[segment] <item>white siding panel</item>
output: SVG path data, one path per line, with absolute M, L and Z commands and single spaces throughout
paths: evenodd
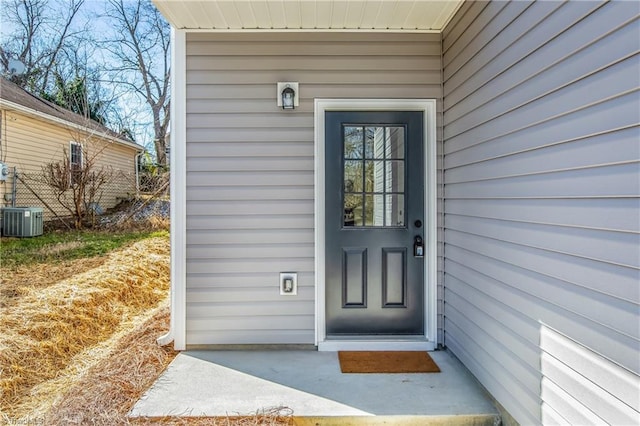
M 307 271 L 313 268 L 313 258 L 292 259 L 285 257 L 278 257 L 275 255 L 271 258 L 251 259 L 251 262 L 246 262 L 246 258 L 234 259 L 214 259 L 208 258 L 190 259 L 187 263 L 188 273 L 197 273 L 201 274 L 212 273 L 264 272 L 262 273 L 274 274 L 281 271 Z M 278 286 L 268 290 L 279 296 Z
M 203 303 L 216 304 L 228 303 L 239 305 L 246 303 L 250 306 L 252 303 L 267 302 L 276 302 L 282 299 L 277 292 L 270 291 L 279 289 L 276 281 L 265 280 L 262 286 L 250 287 L 241 287 L 219 286 L 214 289 L 209 289 L 200 287 L 188 290 L 187 297 L 188 302 L 197 303 L 201 309 Z M 281 302 L 281 306 L 284 306 L 295 300 L 304 301 L 313 301 L 313 286 L 302 286 L 298 289 L 300 298 L 294 299 L 290 297 Z M 215 310 L 212 308 L 208 315 L 215 315 Z M 263 285 L 267 283 L 268 281 L 270 285 Z
M 452 167 L 448 169 L 445 177 L 447 183 L 454 183 L 462 181 L 475 181 L 496 178 L 573 169 L 593 167 L 594 163 L 593 159 L 598 158 L 598 164 L 604 165 L 628 162 L 630 158 L 636 160 L 640 160 L 640 144 L 636 143 L 640 140 L 640 128 L 629 128 L 620 131 L 591 136 L 586 138 L 548 146 L 543 149 L 538 148 L 513 154 L 508 154 L 495 158 L 459 167 Z
M 267 200 L 260 200 L 236 201 L 222 201 L 218 202 L 206 201 L 192 201 L 192 206 L 191 215 L 196 216 L 200 215 L 204 216 L 211 215 L 213 211 L 217 215 L 236 215 L 241 212 L 244 216 L 275 215 L 281 215 L 302 214 L 311 215 L 314 213 L 312 205 L 304 200 L 281 200 L 277 203 Z
M 309 171 L 285 171 L 281 172 L 204 172 L 190 173 L 187 177 L 187 185 L 212 186 L 276 186 L 297 184 L 304 185 L 313 185 L 313 174 Z
M 493 299 L 480 291 L 469 287 L 463 282 L 455 278 L 450 278 L 451 284 L 446 287 L 447 299 L 453 301 L 455 306 L 462 308 L 448 313 L 458 317 L 469 325 L 478 322 L 487 323 L 486 332 L 496 340 L 502 352 L 512 352 L 521 363 L 519 367 L 531 380 L 535 380 L 535 370 L 538 363 L 538 358 L 536 341 L 539 333 L 523 316 L 512 308 Z M 514 321 L 509 329 L 504 328 L 501 323 L 507 321 Z M 498 317 L 494 316 L 499 311 L 501 315 Z
M 462 7 L 443 33 L 444 95 L 443 113 L 444 155 L 444 315 L 445 343 L 518 421 L 523 424 L 640 424 L 640 219 L 640 39 L 638 31 L 640 5 L 635 2 L 471 2 Z
M 508 408 L 510 413 L 516 412 L 519 416 L 518 420 L 520 424 L 529 425 L 536 423 L 536 412 L 538 408 L 533 402 L 536 394 L 531 394 L 523 385 L 516 386 L 520 379 L 493 357 L 492 347 L 483 341 L 478 341 L 474 339 L 475 328 L 472 323 L 467 329 L 459 327 L 457 323 L 451 320 L 446 315 L 445 324 L 445 339 L 447 347 L 465 362 L 465 366 L 470 369 L 486 388 L 492 389 L 491 394 L 499 401 L 510 400 L 514 403 Z M 473 341 L 477 347 L 472 353 L 467 352 L 468 343 Z M 512 386 L 508 389 L 504 388 L 503 381 L 508 381 Z M 503 370 L 501 375 L 494 375 L 488 372 Z
M 532 124 L 531 117 L 537 117 L 534 123 L 548 120 L 582 108 L 586 105 L 594 105 L 610 98 L 612 93 L 617 97 L 621 94 L 631 93 L 638 90 L 638 70 L 640 63 L 640 57 L 636 55 L 608 67 L 607 73 L 596 73 L 538 98 L 514 109 L 504 111 L 501 106 L 493 109 L 489 104 L 485 109 L 487 120 L 480 119 L 481 124 L 475 123 L 466 123 L 464 119 L 445 128 L 445 138 L 451 138 L 472 128 L 474 136 L 486 139 L 496 134 L 511 133 L 522 128 L 526 128 Z
M 239 244 L 235 245 L 199 245 L 194 247 L 190 247 L 187 251 L 187 257 L 194 259 L 217 259 L 249 257 L 254 259 L 269 258 L 273 256 L 270 252 L 276 249 L 281 255 L 291 259 L 300 258 L 312 258 L 314 255 L 314 248 L 313 244 L 307 245 L 281 244 L 254 244 L 248 243 L 243 245 Z
M 640 289 L 637 285 L 640 276 L 638 270 L 634 268 L 627 268 L 564 254 L 545 251 L 502 241 L 482 238 L 471 234 L 458 232 L 452 229 L 448 229 L 445 236 L 448 242 L 446 249 L 457 247 L 479 254 L 487 258 L 485 264 L 479 267 L 480 272 L 495 267 L 492 259 L 522 268 L 529 271 L 540 271 L 546 276 L 567 282 L 636 304 L 640 298 Z M 462 260 L 468 257 L 470 262 L 473 258 L 467 253 Z
M 221 291 L 235 290 L 248 288 L 252 291 L 268 284 L 271 286 L 276 285 L 279 278 L 271 276 L 267 277 L 262 273 L 239 272 L 232 274 L 226 274 L 222 273 L 218 274 L 190 274 L 189 278 L 192 289 L 206 288 L 214 285 Z M 309 287 L 313 288 L 313 280 L 314 278 L 312 273 L 299 273 L 298 278 L 301 288 L 305 287 Z M 309 300 L 313 301 L 313 293 L 309 293 Z M 242 303 L 245 298 L 237 303 Z M 303 299 L 293 299 L 297 301 Z
M 621 368 L 607 359 L 594 354 L 583 346 L 550 328 L 544 326 L 541 338 L 542 356 L 542 370 L 544 374 L 542 393 L 545 400 L 573 424 L 594 424 L 633 425 L 640 421 L 640 378 Z M 589 423 L 579 420 L 580 414 L 589 416 Z M 556 388 L 556 395 L 548 395 L 545 391 Z M 562 357 L 570 351 L 569 358 Z M 570 405 L 572 411 L 564 408 Z
M 639 193 L 640 183 L 637 178 L 640 166 L 637 160 L 630 159 L 631 163 L 556 172 L 543 173 L 512 177 L 462 183 L 455 183 L 445 184 L 445 198 L 557 198 L 580 197 L 584 198 L 595 197 L 633 197 Z
M 186 229 L 191 230 L 203 229 L 212 230 L 220 229 L 224 230 L 243 229 L 241 230 L 263 229 L 307 229 L 313 226 L 313 215 L 299 215 L 295 216 L 289 215 L 276 215 L 268 216 L 264 215 L 258 220 L 255 218 L 246 218 L 241 215 L 225 216 L 188 216 L 189 223 Z
M 290 73 L 302 64 L 307 68 L 316 70 L 321 69 L 330 71 L 348 69 L 358 71 L 365 71 L 373 69 L 389 71 L 406 70 L 416 70 L 437 69 L 440 63 L 439 55 L 417 57 L 413 56 L 399 56 L 391 55 L 366 57 L 335 56 L 328 62 L 325 57 L 305 55 L 296 56 L 296 60 L 292 62 L 289 52 L 284 52 L 280 55 L 253 56 L 249 55 L 245 57 L 233 56 L 219 56 L 215 57 L 187 56 L 187 68 L 194 71 L 211 69 L 232 71 L 238 69 L 249 69 L 255 66 L 255 62 L 260 62 L 261 68 L 267 71 L 281 71 Z
M 475 288 L 480 290 L 506 305 L 526 313 L 539 330 L 541 318 L 545 318 L 547 324 L 564 331 L 569 330 L 577 338 L 582 341 L 597 339 L 592 347 L 614 359 L 631 370 L 638 368 L 637 349 L 637 341 L 624 332 L 630 329 L 632 333 L 637 333 L 638 324 L 629 324 L 621 331 L 598 322 L 603 315 L 589 315 L 589 305 L 577 308 L 575 313 L 565 307 L 563 303 L 552 299 L 547 295 L 537 296 L 524 289 L 519 289 L 515 286 L 511 286 L 501 281 L 500 277 L 505 276 L 500 270 L 491 272 L 497 277 L 481 275 L 482 262 L 476 262 L 481 268 L 468 268 L 455 261 L 446 261 L 445 268 L 452 270 L 452 281 L 458 280 L 464 282 L 469 282 L 470 278 L 477 276 L 473 285 L 469 285 L 469 289 Z M 604 319 L 608 323 L 615 323 L 615 320 Z M 500 264 L 497 269 L 506 268 Z M 484 263 L 488 263 L 489 259 L 485 259 Z M 627 316 L 634 315 L 629 312 Z M 540 341 L 538 337 L 534 342 Z M 517 328 L 516 332 L 521 333 Z M 528 306 L 534 304 L 534 307 Z
M 208 244 L 212 241 L 218 244 L 233 244 L 239 241 L 244 242 L 250 241 L 259 244 L 265 244 L 270 242 L 285 243 L 314 243 L 314 235 L 313 230 L 303 229 L 288 229 L 271 229 L 249 230 L 197 230 L 187 231 L 188 237 L 191 244 Z M 236 204 L 235 200 L 229 204 Z
M 431 35 L 431 40 L 417 39 L 411 36 L 402 38 L 396 35 L 393 40 L 368 40 L 366 34 L 352 35 L 353 41 L 345 41 L 343 36 L 339 34 L 333 34 L 333 40 L 326 34 L 319 41 L 306 40 L 297 42 L 294 40 L 288 41 L 288 48 L 287 53 L 295 56 L 310 55 L 347 56 L 351 57 L 362 56 L 376 56 L 383 50 L 393 52 L 397 55 L 409 56 L 426 54 L 440 56 L 439 36 Z M 221 42 L 217 43 L 205 33 L 193 33 L 189 38 L 189 56 L 208 56 L 212 54 L 212 45 L 215 45 L 216 54 L 226 56 L 263 56 L 269 54 L 282 55 L 282 42 L 278 36 L 275 40 L 267 34 L 261 35 L 259 44 L 252 41 L 236 41 L 232 43 Z
M 215 310 L 217 316 L 222 317 L 235 318 L 245 316 L 251 316 L 255 315 L 264 316 L 281 316 L 283 313 L 281 307 L 259 301 L 251 303 L 241 302 L 207 303 L 193 303 L 189 313 L 195 317 L 201 317 L 205 318 L 211 314 L 212 310 Z M 313 309 L 313 301 L 302 301 L 296 300 L 286 304 L 286 314 L 290 316 L 297 316 L 306 315 L 309 309 Z
M 447 226 L 461 232 L 465 232 L 492 239 L 563 254 L 634 268 L 640 256 L 640 236 L 636 234 L 623 232 L 613 233 L 607 230 L 594 230 L 533 224 L 522 222 L 511 222 L 507 221 L 458 216 L 452 214 L 447 217 Z
M 473 49 L 473 45 L 483 45 L 491 42 L 502 29 L 502 22 L 511 20 L 518 15 L 530 5 L 526 2 L 521 2 L 519 8 L 515 7 L 507 8 L 505 2 L 489 2 L 485 5 L 478 5 L 477 9 L 481 9 L 479 13 L 469 23 L 464 30 L 451 46 L 447 45 L 444 49 L 460 52 L 464 49 Z M 462 65 L 474 60 L 475 56 L 463 55 L 447 55 L 445 64 L 446 72 L 460 69 Z
M 623 42 L 637 32 L 634 22 L 627 22 L 623 28 L 576 50 L 569 44 L 551 44 L 552 48 L 565 49 L 558 53 L 559 61 L 550 66 L 548 61 L 540 61 L 538 56 L 527 58 L 530 63 L 513 68 L 499 79 L 488 82 L 467 98 L 464 103 L 457 104 L 448 111 L 448 115 L 457 117 L 452 130 L 468 128 L 472 123 L 490 119 L 513 109 L 531 100 L 585 77 L 587 73 L 591 73 L 628 57 L 629 53 Z M 494 99 L 500 99 L 499 103 L 487 104 Z M 478 107 L 487 105 L 486 111 Z M 543 55 L 547 51 L 540 51 L 538 55 Z M 577 39 L 576 44 L 584 41 Z
M 230 330 L 201 331 L 187 330 L 187 340 L 190 345 L 211 345 L 211 342 L 224 342 L 225 345 L 244 344 L 249 340 L 254 344 L 273 344 L 273 342 L 279 342 L 279 344 L 309 344 L 308 330 L 289 330 L 282 327 L 273 330 L 257 329 Z
M 562 419 L 571 425 L 598 425 L 605 424 L 604 419 L 600 418 L 587 407 L 583 405 L 575 398 L 560 386 L 546 377 L 543 377 L 541 392 L 545 401 L 554 401 L 554 406 L 559 410 L 555 413 L 562 412 Z M 544 363 L 544 355 L 543 360 Z
M 200 319 L 187 319 L 187 326 L 189 330 L 198 331 L 209 331 L 211 328 L 230 331 L 250 329 L 255 330 L 272 330 L 275 328 L 282 327 L 285 323 L 288 330 L 305 330 L 313 326 L 313 319 L 303 315 L 293 315 L 265 316 L 254 313 L 250 315 L 238 315 L 230 317 L 207 317 Z
M 313 157 L 298 157 L 280 156 L 256 158 L 255 157 L 245 158 L 241 156 L 227 157 L 223 156 L 219 157 L 209 157 L 202 156 L 198 157 L 188 157 L 189 167 L 189 172 L 209 172 L 213 171 L 218 172 L 269 171 L 310 171 L 309 166 L 313 171 Z
M 572 313 L 588 318 L 593 321 L 630 335 L 636 334 L 640 325 L 634 320 L 637 313 L 636 305 L 632 302 L 590 289 L 553 277 L 549 277 L 522 267 L 515 266 L 507 262 L 503 262 L 498 258 L 494 258 L 471 252 L 455 247 L 450 247 L 452 260 L 457 264 L 447 265 L 456 269 L 458 279 L 466 281 L 479 271 L 483 271 L 485 275 L 507 285 L 504 290 L 511 292 L 523 292 L 525 298 L 538 299 L 542 302 L 553 304 Z M 525 327 L 517 328 L 517 333 L 525 337 Z M 530 339 L 534 344 L 538 340 L 536 335 Z M 464 261 L 464 268 L 460 267 L 458 263 Z M 488 288 L 482 289 L 489 294 Z M 536 329 L 537 325 L 530 323 Z
M 288 157 L 309 157 L 313 156 L 313 144 L 294 142 L 273 142 L 269 144 L 254 142 L 218 142 L 216 143 L 196 143 L 190 144 L 187 148 L 187 155 L 190 157 L 210 156 L 219 158 L 230 157 L 238 157 L 242 158 L 247 152 L 251 152 L 255 157 L 282 157 L 282 152 L 286 152 Z M 216 170 L 211 170 L 211 172 L 216 172 Z
M 629 407 L 640 412 L 640 378 L 628 370 L 623 369 L 594 353 L 582 345 L 578 344 L 552 329 L 545 327 L 541 336 L 541 345 L 545 352 L 557 360 L 562 360 L 570 368 L 581 376 L 578 380 L 588 379 L 588 387 L 596 384 L 606 390 L 611 394 L 617 393 L 621 401 Z M 612 411 L 611 415 L 616 415 Z
M 636 93 L 632 93 L 592 106 L 588 106 L 564 115 L 558 119 L 541 122 L 535 121 L 533 125 L 508 134 L 494 134 L 485 139 L 477 139 L 472 136 L 474 132 L 468 132 L 457 137 L 459 143 L 445 144 L 445 164 L 449 167 L 464 165 L 524 150 L 540 149 L 563 142 L 567 142 L 609 132 L 621 130 L 637 126 L 637 107 L 640 96 Z
M 259 188 L 251 187 L 228 187 L 194 186 L 187 189 L 187 201 L 209 201 L 213 196 L 222 201 L 249 201 L 257 199 L 260 200 L 271 200 L 275 201 L 284 200 L 313 200 L 313 187 L 298 187 L 291 185 L 292 186 L 263 187 Z M 187 229 L 193 229 L 188 224 Z M 197 221 L 205 219 L 193 219 Z
M 241 84 L 249 84 L 257 86 L 262 86 L 262 90 L 266 93 L 267 87 L 271 88 L 273 81 L 281 75 L 280 71 L 273 70 L 264 72 L 248 71 L 240 71 L 234 74 L 234 78 L 230 78 L 224 71 L 207 72 L 203 71 L 194 71 L 194 83 L 204 84 L 213 82 L 214 86 L 226 83 Z M 388 70 L 373 70 L 364 74 L 356 75 L 352 73 L 339 70 L 316 70 L 308 72 L 308 78 L 313 81 L 313 85 L 325 84 L 365 86 L 380 83 L 388 74 Z M 437 70 L 425 71 L 419 69 L 415 70 L 403 70 L 394 70 L 394 80 L 386 82 L 389 86 L 393 86 L 398 89 L 402 89 L 403 84 L 435 84 L 442 78 Z M 208 92 L 201 93 L 199 97 L 205 96 Z
M 205 142 L 213 143 L 214 142 L 309 142 L 309 138 L 313 139 L 313 129 L 287 128 L 285 122 L 281 128 L 257 128 L 229 129 L 227 128 L 219 129 L 213 134 L 209 128 L 187 128 L 187 140 L 192 143 Z M 212 140 L 215 134 L 216 140 Z
M 447 201 L 447 210 L 450 214 L 483 218 L 552 225 L 618 231 L 627 231 L 633 233 L 640 233 L 640 222 L 636 213 L 640 208 L 640 200 L 629 198 L 623 198 L 611 199 L 602 198 L 598 199 L 531 199 L 527 200 L 499 199 L 486 200 L 462 199 Z
M 557 37 L 586 15 L 601 6 L 596 2 L 580 2 L 568 7 L 557 0 L 548 2 L 537 2 L 516 20 L 512 22 L 502 22 L 504 29 L 501 34 L 506 41 L 496 48 L 497 41 L 485 47 L 476 46 L 472 49 L 458 53 L 473 56 L 478 61 L 466 64 L 464 70 L 444 70 L 445 82 L 450 87 L 445 95 L 445 103 L 446 109 L 469 96 L 473 92 L 495 78 L 501 78 L 505 72 L 532 53 L 544 46 L 551 41 L 557 41 Z M 592 37 L 590 30 L 587 35 L 581 37 Z M 455 71 L 456 75 L 452 78 L 448 77 Z M 454 52 L 447 52 L 448 56 Z M 545 63 L 549 63 L 545 57 Z
M 447 211 L 451 214 L 467 216 L 551 225 L 620 231 L 640 232 L 640 222 L 636 213 L 640 208 L 640 200 L 629 198 L 586 199 L 544 199 L 516 200 L 508 199 L 496 200 L 453 200 L 447 201 Z
M 354 97 L 366 97 L 373 92 L 376 98 L 401 98 L 437 96 L 442 92 L 438 89 L 438 80 L 430 79 L 408 82 L 409 87 L 400 83 L 398 79 L 407 75 L 393 70 L 393 78 L 389 77 L 390 71 L 378 73 L 380 82 L 372 81 L 366 84 L 360 84 L 368 78 L 366 77 L 358 83 L 346 81 L 342 83 L 308 82 L 299 91 L 300 107 L 290 114 L 313 113 L 313 99 L 317 97 L 339 98 L 345 96 L 345 91 Z M 204 99 L 216 97 L 213 93 L 217 93 L 218 99 L 233 99 L 256 100 L 272 99 L 267 105 L 268 111 L 278 111 L 275 101 L 275 84 L 228 86 L 219 88 L 212 84 L 205 85 L 207 81 L 214 81 L 215 76 L 206 73 L 206 80 L 191 89 L 187 89 L 187 94 L 197 92 L 193 95 L 193 99 Z M 273 73 L 272 81 L 289 79 L 280 72 Z
M 283 127 L 282 113 L 278 110 L 279 114 L 255 113 L 245 113 L 241 115 L 229 114 L 190 114 L 187 119 L 187 126 L 193 129 L 203 128 L 206 129 L 213 127 L 220 129 L 232 129 L 237 132 L 241 130 L 249 121 L 254 129 L 262 128 L 266 129 Z M 310 117 L 301 115 L 287 116 L 286 127 L 291 129 L 298 128 L 308 128 L 311 123 Z
M 439 34 L 286 33 L 187 33 L 187 344 L 314 343 L 314 297 L 314 98 L 437 98 L 441 106 L 441 50 Z M 276 104 L 276 85 L 277 81 L 299 81 L 300 105 L 293 111 L 282 111 Z M 279 296 L 278 278 L 281 271 L 298 271 L 298 297 Z

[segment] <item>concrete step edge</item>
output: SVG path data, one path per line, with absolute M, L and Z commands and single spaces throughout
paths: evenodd
M 358 426 L 362 425 L 373 426 L 383 425 L 412 426 L 424 425 L 431 426 L 498 426 L 502 423 L 499 414 L 477 414 L 473 415 L 400 415 L 376 416 L 293 416 L 293 424 L 296 426 Z

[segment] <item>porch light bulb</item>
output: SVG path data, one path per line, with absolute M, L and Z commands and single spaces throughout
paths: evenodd
M 282 108 L 285 109 L 293 109 L 295 108 L 294 103 L 295 96 L 295 92 L 291 87 L 287 86 L 282 92 Z

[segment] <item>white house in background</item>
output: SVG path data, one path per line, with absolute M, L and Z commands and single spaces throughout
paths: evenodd
M 431 349 L 441 346 L 454 353 L 519 423 L 637 424 L 640 417 L 640 143 L 640 2 L 366 1 L 187 1 L 153 0 L 173 27 L 172 168 L 172 327 L 167 337 L 178 348 L 252 344 L 310 345 L 324 351 L 345 348 Z M 278 83 L 288 83 L 295 92 L 293 109 L 283 109 Z

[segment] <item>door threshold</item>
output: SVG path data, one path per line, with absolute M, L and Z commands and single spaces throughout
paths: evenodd
M 424 337 L 420 338 L 404 338 L 370 339 L 364 338 L 350 337 L 348 338 L 327 339 L 318 343 L 318 351 L 435 351 L 435 345 L 433 341 L 426 340 Z

